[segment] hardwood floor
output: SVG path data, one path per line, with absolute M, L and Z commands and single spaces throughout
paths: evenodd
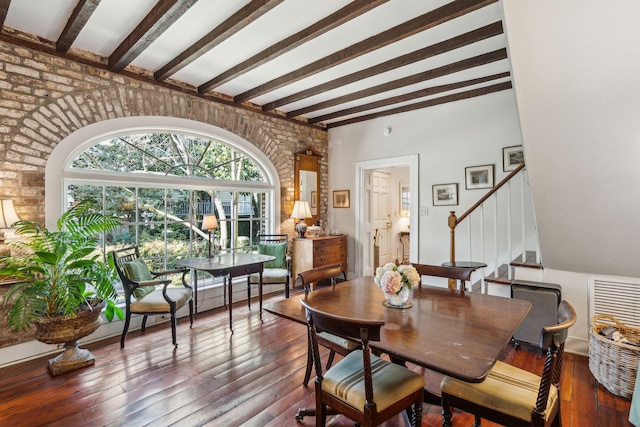
M 199 314 L 190 331 L 187 319 L 181 319 L 178 326 L 178 348 L 172 347 L 169 324 L 148 328 L 144 336 L 138 332 L 129 333 L 125 349 L 120 349 L 118 337 L 88 346 L 96 358 L 96 365 L 52 378 L 47 371 L 47 357 L 0 370 L 0 426 L 226 426 L 267 426 L 274 427 L 314 425 L 315 417 L 307 417 L 299 424 L 293 419 L 299 407 L 314 406 L 313 387 L 305 388 L 302 383 L 306 361 L 306 336 L 304 327 L 265 312 L 260 323 L 256 303 L 250 312 L 243 301 L 234 306 L 234 335 L 229 332 L 227 311 L 222 309 Z M 562 386 L 562 422 L 565 427 L 604 426 L 632 426 L 627 420 L 630 402 L 614 396 L 595 383 L 586 358 L 566 354 Z M 521 349 L 516 351 L 509 347 L 503 357 L 507 362 L 538 373 L 542 370 L 543 355 Z M 441 423 L 440 408 L 424 404 L 422 426 L 440 427 Z M 470 426 L 474 421 L 469 414 L 454 412 L 453 426 Z M 329 420 L 329 426 L 350 426 L 354 423 L 339 415 Z M 438 379 L 432 374 L 428 374 L 429 387 L 437 387 Z M 402 425 L 398 416 L 384 426 Z M 281 298 L 281 294 L 265 298 Z M 496 424 L 482 422 L 488 427 Z

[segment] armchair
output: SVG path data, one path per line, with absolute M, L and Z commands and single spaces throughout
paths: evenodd
M 145 332 L 147 317 L 151 315 L 170 314 L 173 346 L 177 346 L 176 319 L 176 311 L 187 303 L 189 304 L 190 328 L 193 324 L 193 290 L 185 281 L 185 276 L 189 270 L 181 269 L 159 272 L 150 271 L 145 261 L 140 257 L 138 246 L 132 246 L 117 250 L 111 252 L 114 266 L 124 288 L 126 308 L 125 313 L 125 320 L 120 345 L 123 349 L 130 324 L 131 314 L 140 314 L 144 316 L 141 330 Z M 173 282 L 163 276 L 182 273 L 182 286 L 168 286 Z

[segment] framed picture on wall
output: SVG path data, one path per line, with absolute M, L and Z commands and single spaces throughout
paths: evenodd
M 521 144 L 520 146 L 505 147 L 502 149 L 503 153 L 503 170 L 506 172 L 515 170 L 524 160 L 523 148 Z
M 481 165 L 483 166 L 465 167 L 465 177 L 466 189 L 477 189 L 492 188 L 494 184 L 494 165 Z
M 349 190 L 337 190 L 333 192 L 333 208 L 350 208 L 350 203 Z
M 440 184 L 432 186 L 433 200 L 433 206 L 443 206 L 458 205 L 458 183 L 451 183 L 449 184 Z
M 399 182 L 399 208 L 400 216 L 406 217 L 409 216 L 410 206 L 410 191 L 409 184 L 404 182 Z

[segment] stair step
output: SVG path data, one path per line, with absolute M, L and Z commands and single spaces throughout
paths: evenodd
M 514 267 L 521 267 L 539 269 L 543 269 L 543 266 L 539 263 L 536 262 L 536 251 L 526 251 L 525 256 L 525 261 L 522 261 L 522 257 L 520 256 L 513 260 L 510 265 Z
M 498 269 L 498 277 L 496 278 L 493 272 L 485 277 L 485 282 L 497 283 L 498 284 L 510 285 L 511 281 L 508 278 L 508 272 L 509 266 L 503 263 Z

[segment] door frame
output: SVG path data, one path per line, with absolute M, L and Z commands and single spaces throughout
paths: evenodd
M 410 178 L 410 261 L 416 263 L 419 259 L 418 246 L 419 225 L 419 154 L 356 162 L 354 207 L 355 211 L 355 242 L 354 271 L 357 277 L 376 274 L 372 270 L 372 262 L 367 260 L 372 260 L 372 251 L 373 231 L 370 224 L 371 213 L 366 210 L 370 207 L 367 197 L 365 174 L 371 170 L 398 167 L 408 167 Z

